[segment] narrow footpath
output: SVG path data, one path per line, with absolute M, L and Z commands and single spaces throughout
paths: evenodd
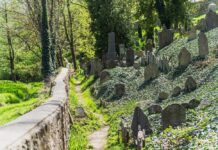
M 104 150 L 107 142 L 107 138 L 108 134 L 109 126 L 106 126 L 105 123 L 103 123 L 102 127 L 99 130 L 95 131 L 89 135 L 88 139 L 89 141 L 89 147 L 92 147 L 88 150 L 92 149 L 93 150 Z M 75 87 L 75 88 L 79 102 L 82 105 L 84 102 L 83 98 L 80 84 L 77 84 Z M 101 114 L 96 114 L 94 115 L 98 116 L 101 121 L 104 122 L 104 120 L 104 116 Z

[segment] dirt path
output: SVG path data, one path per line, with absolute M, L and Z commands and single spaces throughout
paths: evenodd
M 105 146 L 107 142 L 107 138 L 108 134 L 109 126 L 105 126 L 103 122 L 103 125 L 99 130 L 95 131 L 89 135 L 88 140 L 89 140 L 89 144 L 91 148 L 89 149 L 96 150 L 104 150 Z M 79 104 L 81 104 L 82 106 L 83 102 L 84 104 L 81 90 L 81 87 L 78 83 L 75 88 L 76 92 L 77 92 L 77 96 L 79 100 Z M 99 114 L 96 114 L 96 116 L 98 116 L 101 121 L 104 122 L 104 118 L 103 115 Z

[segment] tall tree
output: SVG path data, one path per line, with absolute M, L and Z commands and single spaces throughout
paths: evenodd
M 51 74 L 50 57 L 50 53 L 49 49 L 50 43 L 49 39 L 48 24 L 47 7 L 47 0 L 41 0 L 42 11 L 41 20 L 41 38 L 42 54 L 42 72 L 44 79 L 45 79 L 49 78 Z

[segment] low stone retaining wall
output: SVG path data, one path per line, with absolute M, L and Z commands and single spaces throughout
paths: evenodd
M 0 150 L 67 150 L 68 146 L 67 145 L 69 137 L 70 125 L 70 120 L 68 110 L 68 93 L 69 73 L 69 69 L 63 67 L 61 71 L 58 75 L 55 80 L 55 85 L 52 89 L 52 94 L 48 101 L 42 105 L 30 112 L 9 123 L 4 126 L 0 127 Z

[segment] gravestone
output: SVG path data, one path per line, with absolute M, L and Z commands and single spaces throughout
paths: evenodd
M 169 95 L 168 93 L 164 92 L 160 92 L 158 98 L 158 99 L 161 103 L 162 101 L 168 99 Z
M 157 61 L 158 67 L 161 72 L 168 73 L 171 69 L 169 63 L 169 61 L 164 57 L 162 58 L 158 58 Z
M 125 85 L 120 83 L 119 84 L 115 84 L 115 88 L 114 86 L 115 90 L 114 88 L 115 92 L 114 90 L 115 94 L 115 97 L 120 97 L 118 98 L 122 97 L 125 93 Z
M 146 66 L 146 57 L 144 56 L 142 57 L 141 58 L 141 66 Z
M 180 95 L 182 90 L 179 86 L 178 86 L 174 88 L 172 92 L 172 97 L 176 97 Z
M 205 18 L 207 28 L 207 32 L 208 31 L 217 27 L 218 27 L 218 16 L 215 12 L 214 13 L 211 9 L 207 14 Z
M 130 49 L 128 49 L 126 53 L 126 63 L 127 67 L 133 66 L 134 64 L 134 50 Z
M 122 141 L 125 145 L 128 144 L 130 137 L 129 131 L 127 126 L 122 122 L 121 123 L 121 131 L 122 137 Z
M 123 44 L 119 44 L 119 48 L 120 60 L 122 61 L 125 56 L 126 52 L 125 49 L 125 45 Z
M 146 134 L 151 134 L 152 132 L 151 126 L 147 117 L 142 110 L 138 107 L 136 107 L 134 111 L 133 119 L 132 122 L 131 127 L 134 138 L 137 139 L 139 130 L 139 125 L 142 131 L 143 130 L 144 130 Z
M 162 111 L 161 116 L 162 125 L 164 129 L 168 128 L 169 126 L 176 127 L 182 124 L 183 123 L 185 123 L 186 119 L 186 109 L 181 105 L 177 104 L 173 104 L 168 106 Z
M 190 63 L 192 58 L 191 57 L 191 53 L 184 47 L 183 47 L 180 52 L 178 56 L 179 63 L 179 67 L 184 68 L 182 67 L 187 67 Z
M 146 68 L 145 66 L 144 74 L 144 78 L 145 82 L 147 82 L 159 76 L 159 70 L 157 65 L 155 64 L 152 64 L 148 65 Z
M 106 71 L 102 71 L 100 75 L 100 84 L 104 83 L 105 82 L 110 79 L 110 73 L 109 72 L 105 70 Z
M 166 46 L 167 46 L 173 42 L 173 38 L 174 34 L 172 30 L 168 29 L 164 26 L 162 32 L 159 32 L 158 35 L 159 45 L 159 49 L 161 49 L 165 47 Z
M 209 54 L 208 41 L 208 40 L 206 36 L 203 32 L 200 32 L 199 35 L 198 43 L 199 53 L 200 58 L 204 58 Z
M 156 60 L 155 56 L 152 52 L 148 51 L 146 54 L 146 63 L 147 65 L 152 64 L 156 64 Z
M 102 70 L 103 70 L 103 66 L 100 61 L 100 60 L 96 58 L 92 58 L 94 59 L 91 59 L 90 64 L 90 74 L 95 76 L 99 76 Z
M 115 33 L 114 32 L 110 32 L 108 35 L 108 49 L 107 56 L 107 60 L 116 60 L 117 59 L 117 55 L 115 43 Z
M 193 78 L 192 76 L 189 76 L 186 81 L 185 84 L 185 91 L 187 92 L 191 92 L 195 90 L 196 88 L 197 90 L 197 83 Z
M 149 115 L 154 114 L 158 114 L 162 112 L 162 107 L 160 105 L 154 104 L 148 107 L 148 111 Z
M 192 99 L 189 103 L 189 108 L 192 109 L 197 108 L 199 105 L 200 103 L 201 102 L 195 99 Z

